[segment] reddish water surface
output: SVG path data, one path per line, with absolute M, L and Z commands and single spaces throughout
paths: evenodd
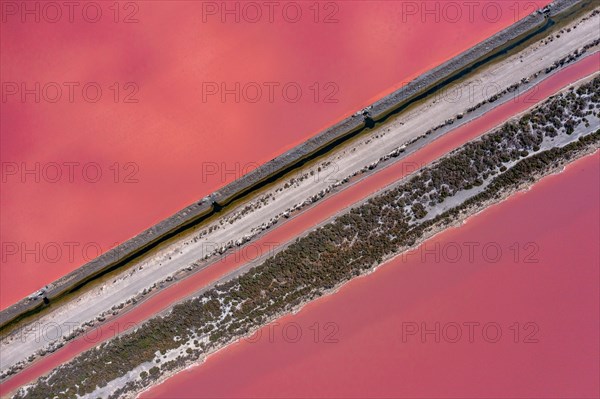
M 101 327 L 90 331 L 86 337 L 75 340 L 53 354 L 48 355 L 0 386 L 0 392 L 9 392 L 47 372 L 58 365 L 70 360 L 78 354 L 119 333 L 140 323 L 176 302 L 217 280 L 260 255 L 267 255 L 272 248 L 288 241 L 328 219 L 344 208 L 356 203 L 372 193 L 390 184 L 413 171 L 416 166 L 426 164 L 469 141 L 514 115 L 530 107 L 536 102 L 551 95 L 569 83 L 597 71 L 600 52 L 585 58 L 543 81 L 534 88 L 511 101 L 497 107 L 477 119 L 458 128 L 398 162 L 351 186 L 331 196 L 286 222 L 278 224 L 274 229 L 249 246 L 235 254 L 230 254 L 220 261 L 152 297 L 132 310 Z
M 571 165 L 561 174 L 546 178 L 526 193 L 522 193 L 469 219 L 465 225 L 441 233 L 407 256 L 393 259 L 369 276 L 353 280 L 336 294 L 309 304 L 296 315 L 285 317 L 246 340 L 232 345 L 212 356 L 203 365 L 184 371 L 143 395 L 147 398 L 172 398 L 391 397 L 599 397 L 600 254 L 598 243 L 600 239 L 600 157 L 597 153 Z
M 454 10 L 434 1 L 425 10 L 423 2 L 356 1 L 320 3 L 317 16 L 313 2 L 298 2 L 302 13 L 297 23 L 292 10 L 280 3 L 271 23 L 266 9 L 258 23 L 252 9 L 241 9 L 239 24 L 230 15 L 223 24 L 220 14 L 203 13 L 203 7 L 212 4 L 242 7 L 244 2 L 145 1 L 120 3 L 118 15 L 112 2 L 78 2 L 70 23 L 70 10 L 60 2 L 1 2 L 3 22 L 0 27 L 2 61 L 1 146 L 2 172 L 1 209 L 2 263 L 0 269 L 0 305 L 2 309 L 199 198 L 306 139 L 326 127 L 514 22 L 551 0 L 522 3 L 483 1 Z M 258 102 L 251 85 L 237 103 L 235 95 L 203 97 L 203 85 L 223 82 L 230 88 L 256 81 L 265 90 Z M 271 101 L 264 82 L 300 87 L 303 93 L 297 102 L 287 101 L 278 90 Z M 102 94 L 95 103 L 97 86 Z M 286 98 L 294 98 L 293 87 Z M 22 13 L 25 6 L 34 13 Z

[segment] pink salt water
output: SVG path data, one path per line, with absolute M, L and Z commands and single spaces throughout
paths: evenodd
M 345 397 L 349 398 L 420 397 L 528 397 L 533 398 L 564 397 L 595 398 L 599 396 L 599 348 L 600 208 L 600 158 L 598 152 L 570 165 L 563 173 L 545 178 L 526 192 L 517 194 L 471 218 L 461 227 L 450 229 L 432 238 L 408 256 L 395 258 L 370 275 L 351 281 L 335 294 L 308 304 L 298 314 L 284 317 L 253 336 L 214 354 L 203 364 L 180 373 L 141 396 L 145 398 L 220 398 Z
M 2 2 L 4 22 L 0 25 L 2 82 L 30 91 L 24 96 L 6 90 L 0 111 L 3 172 L 0 198 L 2 217 L 0 232 L 4 247 L 0 276 L 0 310 L 6 307 L 189 204 L 292 147 L 413 78 L 488 37 L 549 2 L 477 2 L 474 14 L 462 5 L 458 15 L 452 7 L 426 14 L 421 3 L 409 10 L 404 2 L 375 1 L 331 2 L 290 2 L 303 8 L 298 23 L 281 14 L 287 3 L 281 2 L 271 23 L 265 10 L 257 23 L 247 9 L 238 23 L 230 14 L 223 23 L 220 14 L 205 13 L 206 4 L 241 6 L 245 2 L 148 1 L 118 3 L 92 2 L 101 8 L 101 18 L 92 24 L 82 16 L 83 4 L 76 7 L 73 23 L 63 2 L 52 2 L 62 8 L 62 18 L 54 23 L 56 9 L 43 3 Z M 203 88 L 223 84 L 229 89 L 238 84 L 249 89 L 243 95 L 203 95 Z M 263 82 L 291 85 L 288 98 L 280 90 L 271 102 Z M 258 81 L 263 90 L 262 98 L 256 102 L 250 83 Z M 22 13 L 24 7 L 41 9 L 41 15 Z M 297 101 L 293 94 L 294 87 L 300 87 L 303 94 Z M 56 86 L 63 94 L 56 102 Z M 68 87 L 76 87 L 71 101 Z M 100 87 L 101 97 L 96 101 L 96 87 Z M 94 6 L 87 11 L 94 17 Z

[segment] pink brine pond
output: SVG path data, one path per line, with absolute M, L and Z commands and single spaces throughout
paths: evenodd
M 262 329 L 254 335 L 212 355 L 204 364 L 184 371 L 144 394 L 144 398 L 351 397 L 567 397 L 590 398 L 599 396 L 599 279 L 600 159 L 597 153 L 571 164 L 560 174 L 547 177 L 528 191 L 521 193 L 468 219 L 464 225 L 443 232 L 413 251 L 390 261 L 372 274 L 352 281 L 335 294 L 307 305 L 298 314 L 285 317 Z

